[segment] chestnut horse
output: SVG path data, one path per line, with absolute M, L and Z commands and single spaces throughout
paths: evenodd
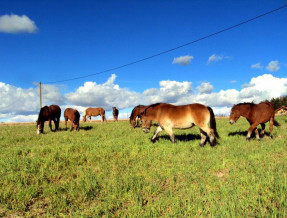
M 88 108 L 84 111 L 83 118 L 83 122 L 86 122 L 86 116 L 88 116 L 91 121 L 91 116 L 96 116 L 101 115 L 102 121 L 103 123 L 106 120 L 105 115 L 105 111 L 102 107 L 94 108 L 88 107 L 90 108 Z
M 265 123 L 269 121 L 270 121 L 270 125 L 269 129 L 270 133 L 270 137 L 273 138 L 272 132 L 273 130 L 273 125 L 278 126 L 279 126 L 279 122 L 278 124 L 274 119 L 275 113 L 272 103 L 268 102 L 262 102 L 258 104 L 250 103 L 240 103 L 232 107 L 229 119 L 230 124 L 234 124 L 239 118 L 241 116 L 245 117 L 250 124 L 246 138 L 248 140 L 249 140 L 254 129 L 256 136 L 257 140 L 261 140 L 258 132 L 257 127 L 260 124 L 262 128 L 260 134 L 263 138 L 265 129 Z
M 179 106 L 174 105 L 165 103 L 157 103 L 150 106 L 146 108 L 142 114 L 143 127 L 143 131 L 147 133 L 149 131 L 146 127 L 146 121 L 151 120 L 158 122 L 159 125 L 157 129 L 151 139 L 152 142 L 155 142 L 159 133 L 164 130 L 169 134 L 170 138 L 173 143 L 175 142 L 175 139 L 172 128 L 181 129 L 185 129 L 190 128 L 196 125 L 200 128 L 201 135 L 201 139 L 200 146 L 205 145 L 207 138 L 207 134 L 209 137 L 209 141 L 212 146 L 216 145 L 216 138 L 219 138 L 216 127 L 216 122 L 214 114 L 212 108 L 206 106 L 198 103 Z M 209 128 L 208 123 L 211 123 Z
M 79 127 L 80 113 L 78 111 L 71 108 L 66 108 L 64 112 L 64 116 L 66 129 L 67 131 L 67 121 L 70 120 L 70 131 L 72 131 L 73 125 L 74 123 L 74 129 L 78 131 L 79 131 Z
M 43 133 L 44 126 L 44 122 L 47 121 L 49 121 L 49 126 L 51 131 L 53 131 L 51 122 L 53 119 L 55 126 L 55 131 L 58 130 L 59 126 L 60 118 L 61 114 L 61 110 L 59 106 L 57 105 L 50 105 L 49 107 L 47 106 L 42 107 L 39 113 L 38 119 L 37 122 L 37 132 L 38 134 Z
M 114 121 L 118 122 L 116 121 L 118 121 L 118 116 L 119 112 L 117 108 L 115 107 L 113 107 L 113 115 Z
M 130 127 L 132 128 L 136 128 L 134 127 L 139 126 L 139 119 L 142 120 L 142 118 L 141 114 L 148 106 L 143 105 L 139 105 L 135 107 L 134 108 L 132 111 L 130 118 Z M 152 123 L 152 121 L 150 121 L 149 124 L 149 129 Z

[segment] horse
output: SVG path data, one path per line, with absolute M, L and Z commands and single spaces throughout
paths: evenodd
M 279 126 L 279 122 L 278 124 L 274 119 L 275 113 L 272 103 L 265 101 L 267 102 L 262 102 L 258 104 L 252 103 L 240 103 L 232 107 L 229 118 L 229 122 L 230 124 L 234 124 L 239 118 L 241 116 L 246 118 L 250 125 L 246 138 L 248 140 L 249 140 L 254 129 L 256 136 L 257 140 L 261 140 L 258 132 L 257 127 L 260 124 L 262 128 L 260 134 L 263 138 L 265 130 L 265 123 L 269 121 L 270 121 L 269 132 L 270 130 L 270 137 L 273 138 L 272 132 L 273 130 L 273 125 L 278 126 Z
M 217 143 L 216 138 L 220 138 L 219 137 L 216 127 L 216 122 L 214 114 L 212 108 L 198 103 L 190 104 L 186 105 L 176 106 L 171 104 L 163 103 L 158 103 L 148 106 L 142 113 L 142 119 L 143 123 L 142 127 L 144 132 L 148 134 L 149 130 L 146 126 L 146 122 L 150 120 L 158 122 L 158 127 L 151 139 L 153 143 L 155 142 L 159 133 L 163 130 L 167 132 L 170 137 L 171 142 L 174 143 L 175 142 L 175 138 L 173 133 L 173 129 L 187 129 L 192 127 L 196 125 L 200 128 L 201 138 L 200 146 L 204 146 L 207 140 L 207 134 L 209 137 L 209 142 L 211 146 L 215 146 Z M 208 123 L 211 123 L 209 128 Z
M 136 128 L 134 127 L 139 126 L 139 122 L 137 118 L 139 118 L 141 121 L 142 119 L 141 113 L 149 106 L 141 105 L 139 105 L 135 107 L 134 108 L 132 111 L 130 118 L 130 127 L 132 128 Z M 149 127 L 151 126 L 152 122 L 151 120 L 149 123 Z
M 115 107 L 113 107 L 113 115 L 114 121 L 118 122 L 118 116 L 119 112 L 117 108 Z
M 106 120 L 105 115 L 105 111 L 102 107 L 94 108 L 88 107 L 90 108 L 88 108 L 84 111 L 83 118 L 83 122 L 86 122 L 86 116 L 88 116 L 91 121 L 91 116 L 96 116 L 101 115 L 102 121 L 103 123 Z
M 66 129 L 67 131 L 67 121 L 70 120 L 70 131 L 72 131 L 73 125 L 74 123 L 74 129 L 78 131 L 79 131 L 79 127 L 80 113 L 78 111 L 71 108 L 66 108 L 64 112 L 64 116 Z
M 61 110 L 59 106 L 57 105 L 49 105 L 51 106 L 46 106 L 42 107 L 39 113 L 38 119 L 37 122 L 37 132 L 38 134 L 43 133 L 44 126 L 44 122 L 47 121 L 49 121 L 49 126 L 51 131 L 53 131 L 51 122 L 53 119 L 55 126 L 55 131 L 58 130 L 59 126 L 60 118 L 61 114 Z

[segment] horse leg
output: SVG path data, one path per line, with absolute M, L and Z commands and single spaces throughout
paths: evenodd
M 49 119 L 49 126 L 51 131 L 54 131 L 52 129 L 52 125 L 51 121 L 53 120 Z
M 207 137 L 207 133 L 205 132 L 201 129 L 200 128 L 201 138 L 200 146 L 204 146 L 206 142 Z
M 65 121 L 66 131 L 67 129 L 67 123 L 68 119 L 69 118 L 65 117 Z
M 214 130 L 210 128 L 206 123 L 205 126 L 203 126 L 199 127 L 201 131 L 202 132 L 209 136 L 210 145 L 213 146 L 215 146 L 217 143 L 214 132 Z M 201 141 L 200 146 L 202 146 L 205 144 L 202 144 L 203 140 L 202 135 L 201 133 Z
M 70 131 L 72 131 L 73 123 L 71 119 L 70 122 Z
M 163 130 L 159 125 L 156 131 L 155 130 L 153 137 L 152 135 L 151 141 L 154 143 L 156 140 L 157 136 L 159 133 L 160 132 Z
M 172 143 L 175 143 L 175 138 L 171 127 L 166 127 L 164 130 L 167 132 L 170 137 Z
M 269 129 L 270 133 L 270 136 L 273 140 L 273 133 L 272 135 L 273 130 L 274 120 L 274 115 L 272 118 L 271 116 Z
M 261 126 L 262 130 L 261 128 L 260 136 L 263 137 L 264 137 L 265 129 L 265 123 L 262 123 Z
M 255 128 L 254 132 L 255 132 L 257 140 L 260 141 L 260 139 L 259 132 L 257 128 Z
M 248 132 L 246 138 L 248 140 L 250 140 L 251 135 L 253 130 L 257 127 L 258 123 L 255 123 L 251 124 L 251 125 L 248 130 Z M 257 133 L 258 135 L 258 130 Z M 257 135 L 256 136 L 257 138 Z

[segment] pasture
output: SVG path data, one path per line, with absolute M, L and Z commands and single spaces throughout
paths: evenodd
M 219 145 L 212 147 L 207 143 L 204 147 L 200 147 L 200 133 L 197 127 L 186 130 L 175 130 L 175 137 L 176 143 L 172 144 L 167 134 L 163 131 L 159 136 L 159 140 L 154 144 L 149 141 L 156 127 L 152 126 L 150 133 L 144 134 L 141 128 L 131 129 L 128 121 L 100 123 L 81 123 L 79 132 L 65 131 L 63 123 L 60 124 L 61 131 L 55 133 L 51 132 L 46 122 L 43 135 L 36 135 L 36 125 L 0 125 L 0 216 L 34 216 L 78 216 L 89 217 L 93 216 L 114 217 L 130 216 L 153 217 L 163 216 L 178 217 L 187 216 L 252 217 L 287 216 L 287 117 L 275 117 L 282 127 L 274 127 L 273 134 L 273 140 L 268 136 L 269 130 L 269 122 L 266 126 L 267 135 L 258 142 L 254 136 L 247 142 L 245 138 L 249 124 L 244 118 L 240 118 L 235 125 L 230 125 L 227 118 L 216 119 L 218 132 L 220 136 Z

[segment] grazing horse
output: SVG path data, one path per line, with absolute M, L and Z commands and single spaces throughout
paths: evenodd
M 134 108 L 132 111 L 130 118 L 130 127 L 132 128 L 136 128 L 134 127 L 139 126 L 139 122 L 137 118 L 140 118 L 138 119 L 142 120 L 142 116 L 141 114 L 148 106 L 143 105 L 139 105 L 135 107 Z M 152 122 L 151 120 L 149 123 L 149 127 L 151 126 Z
M 114 121 L 118 122 L 116 121 L 118 121 L 118 116 L 119 112 L 117 108 L 115 107 L 113 107 L 113 115 Z
M 51 131 L 53 131 L 51 122 L 53 119 L 55 126 L 55 131 L 58 130 L 59 126 L 60 118 L 61 114 L 61 110 L 59 106 L 57 105 L 50 105 L 49 107 L 47 106 L 42 107 L 39 113 L 38 119 L 37 122 L 37 132 L 38 134 L 43 133 L 44 126 L 44 122 L 47 121 L 49 121 L 49 126 Z
M 83 122 L 86 122 L 86 116 L 88 116 L 91 121 L 91 116 L 96 116 L 101 115 L 102 121 L 103 123 L 106 120 L 105 115 L 105 111 L 102 107 L 94 108 L 88 107 L 90 108 L 88 108 L 84 111 L 83 118 Z
M 246 138 L 248 141 L 250 138 L 253 130 L 255 130 L 255 132 L 257 140 L 261 140 L 258 132 L 257 127 L 260 124 L 262 128 L 260 134 L 263 138 L 265 129 L 265 123 L 269 121 L 270 121 L 270 128 L 269 126 L 270 133 L 270 137 L 273 138 L 272 132 L 273 130 L 273 125 L 278 126 L 279 126 L 279 122 L 278 124 L 274 119 L 275 113 L 272 103 L 268 102 L 262 102 L 258 104 L 250 103 L 240 103 L 232 107 L 229 119 L 230 124 L 234 124 L 239 118 L 241 116 L 245 117 L 249 123 L 250 125 Z
M 212 109 L 204 105 L 198 103 L 179 106 L 174 105 L 165 103 L 157 103 L 150 106 L 146 108 L 142 114 L 143 127 L 143 131 L 147 133 L 149 131 L 146 127 L 146 121 L 151 120 L 158 122 L 158 127 L 151 139 L 152 142 L 155 142 L 159 133 L 164 130 L 169 134 L 170 138 L 173 143 L 175 142 L 173 131 L 172 128 L 181 129 L 185 129 L 190 128 L 196 125 L 200 128 L 201 135 L 201 139 L 200 146 L 205 145 L 206 141 L 208 135 L 210 139 L 209 141 L 212 146 L 216 145 L 216 138 L 219 138 L 216 127 L 216 123 L 214 114 Z M 211 123 L 209 128 L 208 123 Z
M 79 131 L 79 127 L 80 113 L 78 111 L 71 108 L 66 108 L 64 112 L 64 116 L 66 129 L 67 131 L 67 121 L 70 120 L 70 131 L 72 131 L 73 125 L 74 123 L 74 129 L 78 131 Z

